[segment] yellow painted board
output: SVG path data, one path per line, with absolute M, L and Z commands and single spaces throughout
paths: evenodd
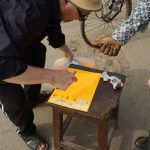
M 77 77 L 77 82 L 72 83 L 67 89 L 63 91 L 64 90 L 55 89 L 53 93 L 49 99 L 48 102 L 62 106 L 78 110 L 87 112 L 89 108 L 91 103 L 96 89 L 98 84 L 101 77 L 101 74 L 99 73 L 90 72 L 76 69 L 72 68 L 68 68 L 67 70 L 71 72 L 75 72 L 75 76 Z

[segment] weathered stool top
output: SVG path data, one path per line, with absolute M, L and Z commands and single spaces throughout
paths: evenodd
M 57 105 L 53 104 L 49 104 L 53 107 L 56 107 L 58 109 L 64 110 L 71 113 L 75 113 L 81 115 L 85 115 L 93 117 L 102 119 L 108 115 L 112 110 L 112 109 L 116 108 L 118 103 L 119 103 L 119 99 L 121 94 L 122 88 L 115 90 L 113 89 L 112 85 L 108 82 L 104 82 L 102 78 L 101 78 L 99 82 L 93 98 L 92 102 L 88 111 L 89 112 L 84 112 L 72 109 Z M 104 72 L 101 70 L 90 68 L 89 68 L 82 66 L 71 64 L 69 67 L 83 70 L 88 71 L 100 73 Z M 125 82 L 125 76 L 121 74 L 113 73 L 109 72 L 109 75 L 113 75 L 119 78 L 124 82 Z

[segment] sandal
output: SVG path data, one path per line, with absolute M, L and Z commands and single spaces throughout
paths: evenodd
M 135 146 L 140 149 L 145 150 L 150 150 L 150 137 L 148 137 L 150 136 L 146 137 L 142 136 L 144 137 L 140 136 L 142 137 L 137 138 L 135 142 Z
M 31 150 L 37 150 L 37 149 L 40 144 L 44 144 L 45 146 L 45 147 L 41 149 L 43 150 L 47 150 L 49 148 L 49 144 L 41 137 L 37 135 L 33 135 L 27 136 L 26 137 L 21 135 L 21 137 L 23 140 Z

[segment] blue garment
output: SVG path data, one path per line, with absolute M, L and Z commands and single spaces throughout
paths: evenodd
M 118 42 L 122 45 L 125 45 L 137 31 L 142 30 L 146 28 L 150 20 L 150 0 L 140 0 L 136 8 L 134 9 L 129 17 L 112 33 L 112 36 L 115 40 L 120 41 Z

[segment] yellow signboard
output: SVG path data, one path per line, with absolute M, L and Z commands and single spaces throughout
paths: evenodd
M 74 109 L 75 109 L 87 112 L 89 108 L 91 103 L 96 89 L 98 84 L 101 77 L 101 74 L 99 73 L 90 72 L 76 69 L 72 68 L 68 68 L 67 70 L 71 72 L 75 72 L 75 76 L 77 77 L 77 82 L 72 83 L 65 91 L 57 89 L 55 89 L 53 93 L 49 99 L 48 101 L 51 103 Z

